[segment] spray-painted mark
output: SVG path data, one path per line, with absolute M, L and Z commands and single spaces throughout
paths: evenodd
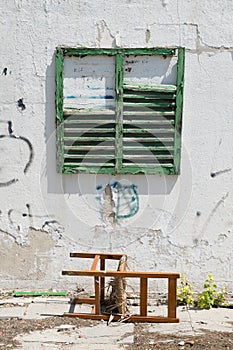
M 23 211 L 15 209 L 10 209 L 4 213 L 1 210 L 1 218 L 0 216 L 1 224 L 1 228 L 0 232 L 4 233 L 10 236 L 15 239 L 17 244 L 27 244 L 28 231 L 29 227 L 39 231 L 44 230 L 42 231 L 58 235 L 58 238 L 61 239 L 64 231 L 64 229 L 57 220 L 54 219 L 54 215 L 38 215 L 32 212 L 30 204 L 26 204 L 27 210 Z M 8 222 L 4 220 L 5 216 L 8 220 Z M 5 227 L 2 226 L 5 225 Z
M 30 152 L 29 159 L 24 169 L 24 174 L 26 174 L 32 162 L 34 155 L 33 148 L 31 143 L 27 138 L 19 136 L 19 137 L 12 135 L 10 136 L 15 138 L 26 142 L 29 148 Z
M 4 234 L 8 235 L 14 239 L 15 240 L 16 240 L 16 236 L 15 236 L 9 232 L 4 230 L 0 229 L 0 232 Z
M 5 75 L 6 77 L 7 73 L 7 69 L 6 66 L 3 70 L 2 75 Z
M 26 109 L 26 106 L 23 102 L 23 98 L 21 98 L 17 101 L 18 107 L 18 109 L 19 107 L 22 111 Z
M 215 177 L 222 174 L 229 172 L 233 169 L 230 168 L 226 168 L 228 169 L 220 170 L 215 172 L 211 172 L 211 177 Z
M 104 208 L 104 202 L 106 195 L 106 189 L 108 185 L 111 190 L 112 199 L 114 203 L 115 217 L 115 221 L 122 219 L 130 218 L 134 216 L 138 212 L 139 208 L 139 197 L 137 191 L 137 186 L 133 184 L 131 185 L 123 185 L 117 181 L 107 185 L 104 189 L 102 185 L 98 185 L 96 188 L 98 192 L 96 199 L 101 202 L 102 210 L 102 217 L 105 217 L 103 212 Z
M 2 187 L 6 187 L 11 185 L 19 181 L 18 179 L 13 179 L 11 180 L 10 180 L 6 182 L 1 182 L 0 185 L 0 189 Z
M 49 221 L 45 221 L 42 227 L 43 230 L 46 226 L 50 226 L 52 224 L 56 224 L 60 225 L 58 221 L 56 220 L 47 220 Z
M 9 135 L 12 135 L 13 133 L 12 125 L 12 121 L 8 121 L 8 129 Z
M 225 200 L 228 198 L 229 194 L 229 192 L 226 193 L 226 194 L 221 197 L 221 198 L 214 207 L 211 211 L 207 219 L 204 224 L 200 234 L 201 238 L 205 232 L 213 216 L 221 205 L 224 204 Z
M 13 211 L 13 209 L 9 209 L 11 210 L 8 210 L 8 219 L 10 224 L 13 224 L 13 220 L 11 219 L 11 215 Z
M 146 29 L 145 37 L 146 41 L 146 43 L 148 43 L 150 39 L 151 35 L 151 34 L 149 29 Z
M 18 141 L 22 141 L 26 143 L 29 149 L 29 158 L 23 170 L 24 174 L 26 174 L 32 162 L 34 157 L 34 153 L 32 145 L 30 141 L 26 138 L 22 136 L 18 136 L 14 135 L 12 121 L 0 121 L 2 123 L 7 123 L 8 127 L 8 135 L 0 135 L 0 141 L 3 139 L 16 140 L 18 143 Z M 18 178 L 12 177 L 13 178 L 7 181 L 1 182 L 0 183 L 0 188 L 9 186 L 19 181 Z M 13 148 L 12 151 L 13 152 L 14 152 Z
M 129 68 L 125 68 L 125 72 L 129 72 L 130 73 L 132 69 L 132 67 L 127 67 Z

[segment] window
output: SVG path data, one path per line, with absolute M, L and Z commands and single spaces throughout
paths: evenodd
M 141 174 L 179 174 L 180 164 L 184 68 L 184 58 L 185 52 L 183 48 L 98 49 L 82 48 L 63 48 L 59 47 L 56 54 L 56 109 L 57 131 L 57 163 L 58 173 Z

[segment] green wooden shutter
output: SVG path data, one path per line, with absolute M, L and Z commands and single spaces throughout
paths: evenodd
M 178 174 L 180 169 L 181 128 L 183 95 L 184 65 L 184 50 L 179 48 L 178 53 L 176 85 L 170 85 L 162 84 L 158 85 L 148 84 L 142 84 L 124 81 L 123 88 L 123 128 L 122 173 L 130 173 L 136 174 L 140 173 L 151 174 L 159 173 L 170 174 Z
M 76 108 L 68 108 L 63 106 L 63 111 L 62 120 L 59 124 L 62 136 L 63 148 L 62 173 L 91 173 L 114 174 L 116 162 L 115 159 L 115 139 L 116 129 L 115 108 L 107 108 L 98 105 L 98 96 L 77 97 L 79 97 Z M 101 57 L 93 55 L 93 73 L 96 69 L 96 61 Z M 80 59 L 80 65 L 87 55 L 77 54 L 75 59 Z M 85 69 L 89 72 L 90 67 L 83 66 L 83 80 L 85 77 Z M 85 85 L 84 95 L 93 93 L 92 89 L 89 91 Z M 103 100 L 107 102 L 110 96 L 100 96 Z M 113 60 L 113 75 L 115 75 L 114 66 L 114 57 Z M 92 76 L 87 76 L 91 83 Z M 107 61 L 108 57 L 100 56 Z M 70 96 L 72 99 L 76 96 Z M 98 90 L 95 94 L 99 94 Z
M 184 73 L 184 49 L 87 49 L 83 48 L 77 49 L 65 49 L 57 49 L 56 64 L 56 98 L 57 120 L 57 154 L 58 172 L 67 173 L 137 174 L 141 173 L 150 174 L 162 173 L 167 174 L 178 174 L 180 169 L 181 135 Z M 63 99 L 64 57 L 83 57 L 87 55 L 103 55 L 115 57 L 115 110 L 109 110 L 94 108 L 64 108 Z M 162 55 L 175 55 L 178 51 L 176 84 L 172 85 L 160 84 L 142 84 L 124 80 L 124 59 L 126 55 Z
M 174 136 L 175 114 L 175 102 L 176 86 L 168 85 L 138 85 L 130 83 L 124 83 L 123 107 L 124 111 L 123 156 L 123 173 L 131 172 L 136 173 L 140 172 L 147 173 L 165 172 L 169 173 L 173 167 L 174 151 Z

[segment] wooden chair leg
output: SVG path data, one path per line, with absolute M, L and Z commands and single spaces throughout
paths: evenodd
M 174 278 L 169 278 L 168 281 L 168 317 L 171 318 L 176 318 L 176 296 L 177 284 L 177 280 Z
M 100 283 L 98 275 L 97 277 L 94 277 L 94 281 L 95 293 L 95 314 L 98 315 L 100 314 Z
M 140 278 L 140 316 L 147 316 L 147 278 Z
M 105 279 L 106 278 L 102 277 L 100 279 L 100 301 L 103 302 L 104 302 L 105 296 Z M 105 259 L 101 259 L 100 262 L 100 269 L 101 271 L 105 270 Z

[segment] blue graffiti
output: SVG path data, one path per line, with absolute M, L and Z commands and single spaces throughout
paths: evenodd
M 115 182 L 109 184 L 109 185 L 112 191 L 112 195 L 114 203 L 115 203 L 115 220 L 130 218 L 136 214 L 138 212 L 139 208 L 139 197 L 137 191 L 137 186 L 133 184 L 129 185 L 124 185 L 117 181 Z M 96 199 L 102 203 L 103 197 L 103 193 L 104 189 L 102 185 L 98 185 L 96 188 L 99 193 Z

